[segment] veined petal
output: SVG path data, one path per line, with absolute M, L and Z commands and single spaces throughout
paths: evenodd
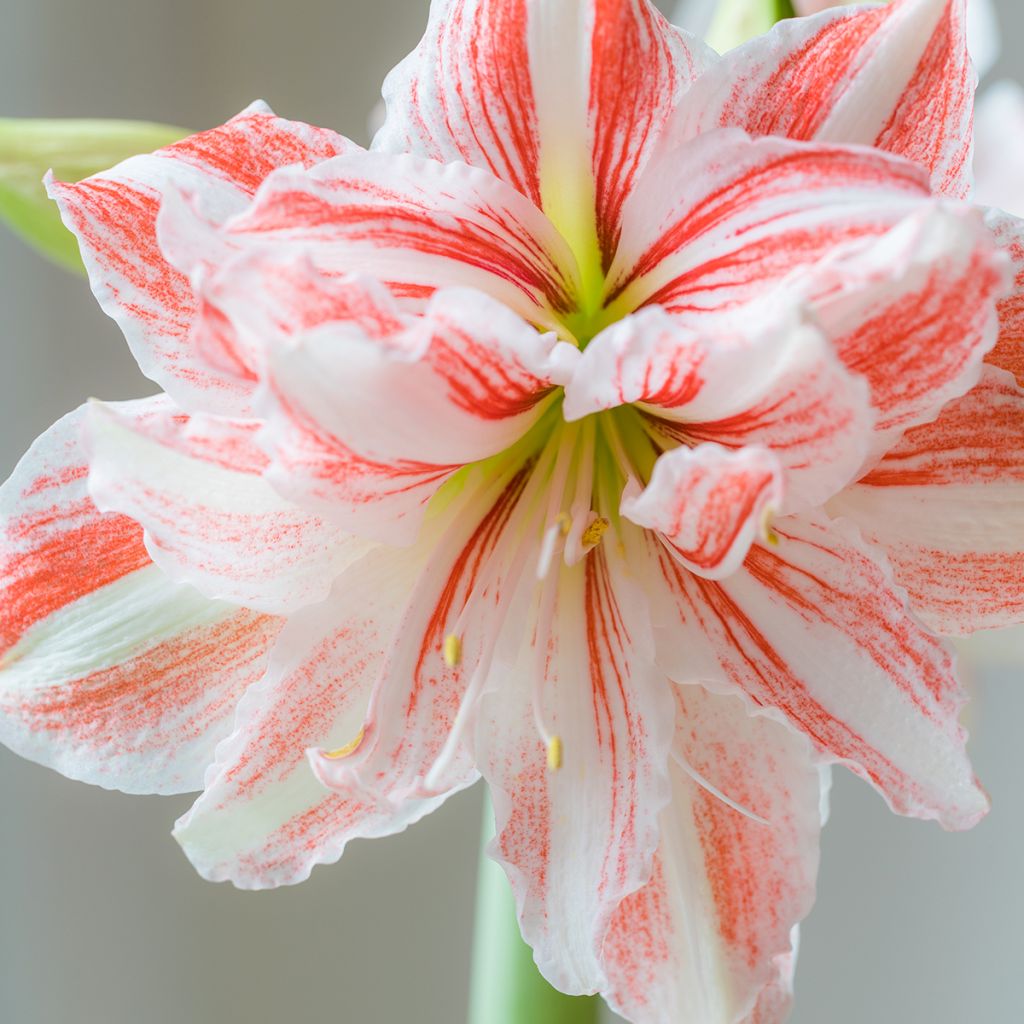
M 997 341 L 996 300 L 1006 291 L 1007 272 L 995 239 L 975 209 L 942 203 L 920 210 L 870 246 L 823 261 L 800 287 L 811 297 L 810 306 L 846 366 L 867 379 L 877 413 L 875 451 L 879 455 L 907 428 L 934 418 L 946 402 L 964 393 L 977 379 L 984 356 Z
M 744 567 L 727 580 L 712 582 L 687 573 L 665 552 L 655 551 L 656 564 L 648 583 L 657 592 L 650 604 L 659 618 L 660 659 L 672 678 L 704 681 L 717 688 L 722 680 L 741 691 L 756 705 L 808 735 L 822 760 L 844 763 L 879 789 L 895 812 L 939 820 L 947 828 L 968 828 L 987 812 L 987 800 L 975 781 L 964 748 L 966 736 L 957 719 L 966 699 L 954 673 L 951 652 L 909 614 L 905 595 L 850 523 L 795 517 L 775 521 L 776 547 L 753 547 Z
M 964 199 L 969 192 L 973 96 L 976 80 L 967 50 L 965 0 L 894 0 L 890 4 L 860 8 L 847 7 L 810 17 L 779 22 L 771 31 L 727 53 L 687 95 L 675 130 L 685 135 L 727 126 L 738 126 L 754 134 L 784 135 L 795 139 L 871 145 L 903 156 L 929 169 L 936 192 Z
M 964 396 L 948 404 L 935 422 L 910 430 L 869 474 L 835 499 L 834 512 L 854 518 L 867 539 L 885 549 L 897 580 L 908 592 L 912 607 L 928 626 L 943 634 L 957 635 L 1024 622 L 1024 391 L 1007 372 L 988 365 L 978 385 Z
M 395 153 L 412 152 L 445 162 L 459 160 L 491 171 L 543 208 L 578 252 L 600 251 L 607 265 L 615 246 L 622 204 L 682 92 L 714 57 L 704 45 L 672 28 L 647 0 L 433 0 L 426 32 L 418 47 L 389 75 L 384 87 L 388 118 L 374 141 L 374 148 Z
M 781 506 L 783 498 L 782 468 L 777 458 L 765 448 L 749 446 L 733 451 L 714 443 L 703 443 L 694 448 L 680 447 L 662 454 L 656 461 L 649 482 L 642 490 L 635 484 L 624 493 L 620 512 L 637 525 L 657 532 L 665 541 L 671 553 L 687 569 L 710 580 L 730 576 L 743 562 L 754 539 L 765 530 L 765 518 Z
M 1012 282 L 1009 294 L 1003 298 L 998 307 L 999 325 L 999 336 L 995 347 L 986 358 L 988 362 L 1012 373 L 1020 384 L 1024 387 L 1024 221 L 1017 217 L 993 209 L 986 212 L 986 223 L 993 232 L 1002 251 L 1011 262 Z
M 216 762 L 208 776 L 205 792 L 176 826 L 174 834 L 201 875 L 213 881 L 229 880 L 241 888 L 260 889 L 304 881 L 315 865 L 337 861 L 350 838 L 383 836 L 397 832 L 441 804 L 448 794 L 400 804 L 368 797 L 350 798 L 326 789 L 315 778 L 306 757 L 307 748 L 321 746 L 330 749 L 358 748 L 369 695 L 395 636 L 400 611 L 422 561 L 416 551 L 377 548 L 344 572 L 326 603 L 302 610 L 291 618 L 273 652 L 266 678 L 249 691 L 239 708 L 234 734 L 218 747 Z M 472 771 L 459 779 L 460 788 L 476 779 Z
M 770 283 L 810 267 L 839 248 L 861 245 L 891 228 L 929 199 L 928 179 L 921 168 L 880 151 L 772 138 L 752 138 L 737 129 L 725 129 L 688 140 L 665 136 L 646 166 L 641 181 L 624 205 L 621 242 L 608 277 L 605 304 L 629 308 L 657 302 L 671 311 L 720 311 L 762 296 Z
M 543 974 L 558 988 L 571 994 L 607 989 L 603 949 L 609 924 L 622 900 L 648 882 L 658 841 L 658 819 L 668 800 L 668 760 L 674 720 L 671 685 L 651 662 L 652 643 L 644 600 L 610 542 L 604 542 L 574 568 L 561 567 L 551 602 L 541 599 L 533 609 L 532 645 L 510 636 L 492 686 L 481 702 L 476 759 L 490 787 L 498 832 L 488 852 L 503 866 L 514 889 L 522 932 Z M 531 701 L 529 679 L 539 688 Z M 552 746 L 545 739 L 555 742 L 557 756 L 551 761 Z M 538 717 L 550 736 L 538 732 Z
M 866 383 L 843 368 L 826 337 L 798 312 L 755 302 L 728 316 L 691 319 L 649 306 L 598 334 L 583 352 L 565 389 L 564 413 L 569 420 L 621 405 L 638 404 L 659 432 L 677 443 L 716 442 L 732 449 L 758 444 L 771 450 L 786 470 L 786 492 L 777 511 L 820 505 L 853 479 L 867 455 L 874 418 Z
M 157 212 L 168 189 L 193 192 L 205 215 L 217 223 L 242 210 L 265 177 L 276 167 L 298 164 L 310 165 L 344 151 L 350 144 L 332 132 L 275 117 L 266 104 L 255 103 L 223 126 L 190 137 L 148 155 L 132 157 L 108 171 L 75 183 L 49 182 L 50 195 L 58 202 L 65 224 L 78 237 L 94 293 L 104 311 L 119 324 L 142 371 L 166 389 L 184 408 L 244 415 L 248 390 L 236 377 L 218 371 L 199 359 L 189 339 L 196 308 L 188 279 L 166 261 L 156 236 Z
M 205 595 L 272 612 L 283 612 L 324 599 L 339 571 L 367 550 L 367 542 L 356 539 L 279 497 L 262 477 L 268 459 L 252 440 L 258 423 L 183 415 L 170 401 L 156 399 L 141 403 L 91 404 L 89 427 L 91 451 L 89 486 L 94 502 L 104 511 L 118 511 L 144 526 L 147 547 L 154 561 L 174 579 L 192 584 Z
M 577 350 L 552 334 L 542 334 L 496 300 L 469 289 L 445 289 L 434 294 L 423 315 L 386 338 L 375 338 L 353 322 L 326 324 L 271 354 L 262 411 L 268 420 L 262 443 L 274 454 L 269 477 L 281 493 L 349 528 L 394 543 L 409 543 L 416 535 L 427 501 L 457 468 L 511 448 L 537 421 L 547 407 L 545 398 L 565 373 L 561 356 L 578 356 Z
M 198 789 L 217 742 L 229 732 L 234 706 L 247 687 L 261 676 L 268 649 L 281 626 L 278 619 L 203 598 L 191 588 L 174 584 L 149 560 L 138 525 L 124 516 L 99 513 L 85 487 L 88 470 L 80 439 L 85 407 L 64 417 L 37 440 L 0 491 L 0 740 L 17 753 L 80 780 L 133 793 L 176 793 Z
M 526 527 L 538 528 L 533 503 L 539 480 L 529 462 L 490 482 L 470 478 L 444 514 L 416 546 L 431 552 L 404 605 L 395 636 L 402 639 L 394 644 L 375 684 L 365 719 L 360 748 L 341 760 L 323 749 L 310 753 L 314 769 L 321 782 L 353 799 L 390 799 L 397 802 L 445 792 L 474 767 L 467 735 L 476 715 L 479 696 L 489 681 L 496 645 L 517 604 L 521 583 L 532 584 L 536 562 L 520 549 Z M 511 628 L 522 644 L 524 630 Z
M 301 243 L 314 265 L 330 273 L 364 272 L 385 282 L 397 296 L 407 298 L 416 309 L 436 288 L 453 285 L 480 288 L 533 322 L 553 327 L 556 312 L 573 308 L 578 287 L 575 260 L 564 240 L 535 205 L 490 173 L 461 164 L 444 164 L 408 155 L 392 155 L 354 150 L 309 170 L 285 169 L 269 177 L 250 207 L 228 225 L 224 240 L 238 246 Z
M 763 717 L 753 717 L 738 698 L 712 694 L 691 684 L 676 688 L 678 705 L 671 802 L 661 816 L 661 841 L 650 882 L 621 902 L 604 940 L 603 957 L 609 980 L 606 996 L 613 1008 L 635 1024 L 692 1021 L 721 1024 L 755 1020 L 763 1024 L 782 1024 L 785 1013 L 769 1004 L 783 1002 L 795 953 L 791 934 L 813 903 L 818 860 L 821 782 L 805 740 L 785 726 Z M 735 803 L 730 807 L 709 786 Z

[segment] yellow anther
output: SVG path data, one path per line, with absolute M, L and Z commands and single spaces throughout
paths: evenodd
M 450 634 L 445 637 L 443 645 L 443 657 L 446 664 L 450 669 L 456 667 L 461 663 L 462 657 L 462 642 L 461 637 L 456 634 Z
M 326 752 L 324 756 L 330 759 L 342 759 L 356 752 L 364 739 L 365 728 L 361 728 L 355 738 L 347 744 L 332 751 Z
M 767 506 L 762 514 L 761 525 L 761 535 L 768 544 L 772 546 L 778 546 L 780 542 L 779 534 L 774 530 L 772 525 L 775 515 L 775 511 L 773 507 Z
M 591 548 L 597 545 L 601 540 L 610 525 L 609 520 L 605 517 L 599 516 L 587 526 L 582 535 L 581 542 L 584 548 Z
M 547 756 L 547 762 L 549 770 L 556 771 L 562 767 L 563 759 L 563 744 L 560 736 L 556 735 L 551 737 L 548 743 Z
M 571 528 L 572 520 L 569 514 L 563 511 L 558 514 L 555 521 L 559 528 L 561 534 L 565 536 L 568 534 Z

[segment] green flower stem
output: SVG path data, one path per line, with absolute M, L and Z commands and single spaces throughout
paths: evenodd
M 568 997 L 551 987 L 541 975 L 534 963 L 531 950 L 521 937 L 516 916 L 514 897 L 503 870 L 486 855 L 485 848 L 493 833 L 493 812 L 488 799 L 484 809 L 484 824 L 479 867 L 469 1015 L 469 1024 L 597 1024 L 600 1018 L 600 1000 L 596 997 Z

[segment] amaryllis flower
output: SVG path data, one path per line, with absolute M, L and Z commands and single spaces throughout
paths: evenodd
M 140 793 L 204 790 L 175 833 L 203 876 L 255 888 L 295 882 L 340 856 L 349 838 L 396 833 L 484 775 L 497 813 L 496 856 L 515 889 L 521 927 L 545 975 L 565 992 L 600 992 L 631 1021 L 781 1021 L 788 1005 L 795 927 L 812 902 L 825 766 L 841 762 L 871 783 L 895 810 L 964 829 L 986 812 L 957 721 L 964 700 L 943 635 L 1024 618 L 1019 307 L 1003 250 L 1019 251 L 1020 222 L 967 207 L 972 85 L 959 1 L 903 0 L 790 22 L 722 58 L 668 24 L 645 0 L 434 0 L 424 41 L 386 80 L 387 119 L 370 150 L 254 106 L 227 124 L 74 185 L 49 186 L 82 248 L 95 293 L 165 396 L 78 409 L 37 441 L 2 492 L 5 585 L 0 735 L 12 748 L 77 778 Z

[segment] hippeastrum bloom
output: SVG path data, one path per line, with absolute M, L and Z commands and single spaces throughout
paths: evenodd
M 203 876 L 255 888 L 299 881 L 357 837 L 396 833 L 483 774 L 496 806 L 495 855 L 515 888 L 521 926 L 545 975 L 565 992 L 600 992 L 631 1021 L 778 1022 L 788 1008 L 795 926 L 812 904 L 825 765 L 843 763 L 872 784 L 895 810 L 964 829 L 986 812 L 957 719 L 964 700 L 943 635 L 1018 622 L 1024 615 L 1020 277 L 1011 297 L 1004 249 L 1020 254 L 1020 222 L 967 207 L 972 85 L 959 1 L 908 0 L 792 21 L 721 58 L 665 21 L 645 0 L 434 0 L 424 41 L 386 80 L 387 119 L 370 150 L 253 106 L 228 123 L 74 185 L 49 185 L 81 247 L 95 293 L 165 396 L 78 409 L 36 442 L 3 490 L 4 583 L 0 737 L 14 749 L 77 778 L 136 792 L 204 791 L 175 832 Z

